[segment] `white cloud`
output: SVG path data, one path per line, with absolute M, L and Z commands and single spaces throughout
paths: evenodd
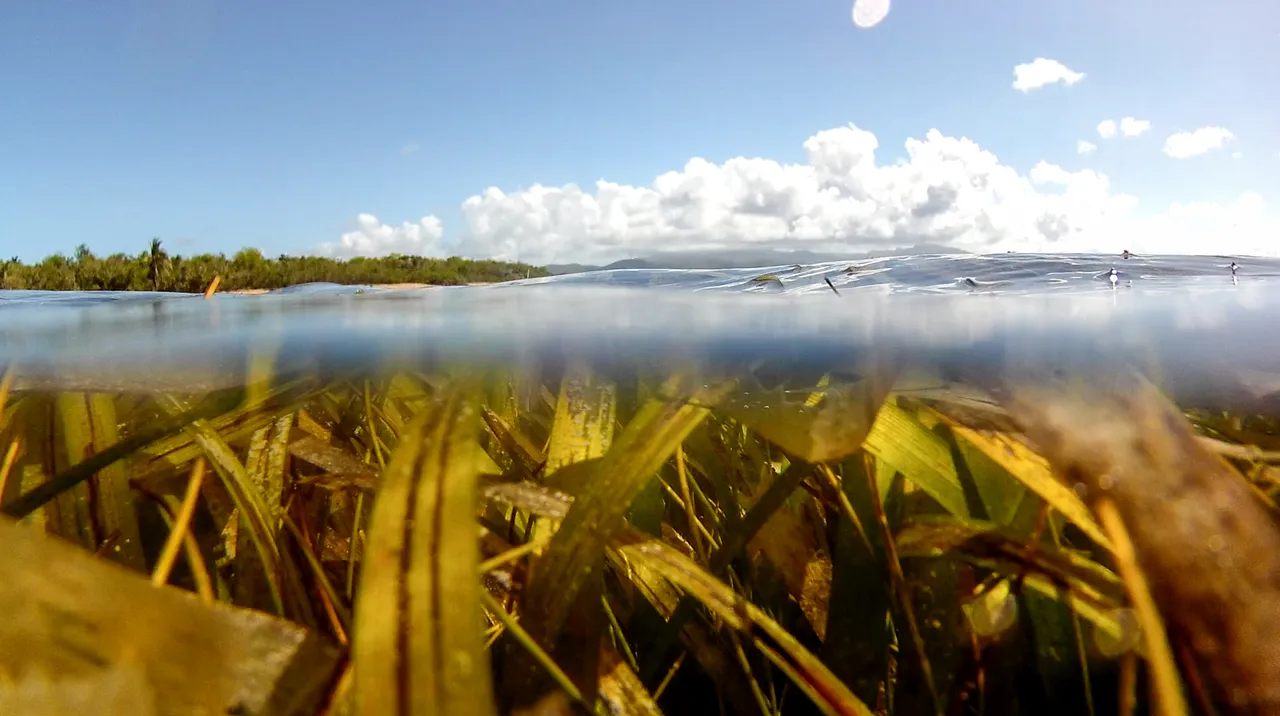
M 1082 155 L 1092 153 L 1097 150 L 1097 145 L 1091 142 L 1084 140 L 1078 140 L 1077 145 L 1077 152 Z
M 1206 218 L 1215 218 L 1225 216 L 1237 218 L 1257 217 L 1265 213 L 1265 202 L 1261 196 L 1255 192 L 1246 192 L 1229 204 L 1221 204 L 1216 202 L 1192 201 L 1172 204 L 1168 211 L 1170 217 L 1183 219 Z
M 399 254 L 423 256 L 442 256 L 440 241 L 444 233 L 442 223 L 436 216 L 425 216 L 416 223 L 405 222 L 398 226 L 382 224 L 373 214 L 362 213 L 356 219 L 356 230 L 342 234 L 338 241 L 323 244 L 316 248 L 316 254 L 338 257 L 366 256 L 371 257 Z
M 1098 123 L 1096 129 L 1100 137 L 1104 139 L 1111 139 L 1121 135 L 1128 137 L 1138 137 L 1150 130 L 1151 122 L 1147 120 L 1142 120 L 1131 117 L 1125 117 L 1120 120 L 1106 119 Z
M 764 158 L 734 158 L 718 164 L 701 158 L 690 159 L 682 169 L 661 174 L 645 187 L 600 180 L 590 187 L 537 185 L 509 192 L 492 186 L 461 205 L 462 224 L 445 244 L 440 220 L 430 217 L 393 227 L 368 214 L 359 215 L 357 229 L 316 250 L 327 255 L 450 254 L 524 261 L 537 264 L 578 262 L 599 263 L 671 250 L 764 248 L 857 252 L 930 243 L 983 253 L 1018 251 L 1118 253 L 1125 248 L 1141 253 L 1278 253 L 1274 240 L 1280 224 L 1268 215 L 1261 195 L 1248 194 L 1224 205 L 1190 201 L 1166 207 L 1139 207 L 1137 198 L 1113 188 L 1107 175 L 1091 170 L 1073 171 L 1042 161 L 1021 172 L 967 138 L 948 137 L 935 130 L 905 141 L 903 157 L 879 162 L 880 142 L 872 133 L 851 125 L 818 132 L 803 143 L 805 161 L 791 165 Z
M 818 132 L 804 143 L 805 162 L 791 165 L 763 158 L 732 158 L 720 164 L 694 157 L 681 170 L 662 173 L 648 186 L 632 186 L 599 180 L 592 187 L 535 185 L 515 192 L 492 187 L 464 201 L 458 250 L 462 255 L 517 259 L 537 264 L 571 262 L 599 263 L 669 250 L 716 250 L 751 247 L 855 252 L 933 242 L 975 252 L 1031 251 L 1181 253 L 1214 252 L 1275 253 L 1263 226 L 1266 213 L 1240 218 L 1238 206 L 1191 230 L 1173 210 L 1139 215 L 1137 198 L 1115 190 L 1106 175 L 1090 170 L 1074 172 L 1042 161 L 1022 174 L 970 140 L 945 136 L 936 130 L 905 141 L 905 156 L 893 162 L 877 162 L 880 145 L 875 135 L 852 125 Z
M 1166 140 L 1163 150 L 1168 156 L 1178 159 L 1183 159 L 1204 154 L 1223 147 L 1225 143 L 1231 140 L 1234 136 L 1230 131 L 1222 127 L 1213 126 L 1199 128 L 1191 132 L 1180 132 L 1170 135 Z
M 1120 120 L 1119 127 L 1122 134 L 1127 137 L 1138 137 L 1151 129 L 1151 122 L 1147 120 L 1140 120 L 1133 117 L 1125 117 Z
M 1243 153 L 1239 151 L 1236 151 L 1231 154 L 1232 158 L 1237 160 L 1242 158 L 1243 157 Z
M 1044 58 L 1037 58 L 1031 62 L 1017 65 L 1014 69 L 1015 78 L 1012 87 L 1020 91 L 1025 92 L 1059 82 L 1069 86 L 1073 85 L 1085 78 L 1085 74 L 1071 70 L 1058 61 Z
M 894 163 L 877 164 L 878 139 L 853 125 L 819 132 L 804 143 L 805 164 L 784 164 L 766 159 L 738 157 L 719 165 L 696 157 L 681 170 L 659 175 L 648 188 L 599 181 L 589 191 L 574 185 L 552 187 L 537 185 L 511 194 L 494 187 L 468 199 L 461 208 L 466 225 L 461 248 L 465 254 L 513 258 L 540 263 L 568 261 L 605 261 L 664 250 L 720 249 L 744 246 L 856 251 L 931 242 L 976 251 L 1033 250 L 1078 250 L 1108 246 L 1093 229 L 1132 208 L 1133 197 L 1111 192 L 1107 178 L 1092 171 L 1072 172 L 1041 162 L 1025 177 L 968 139 L 947 137 L 935 130 L 905 143 L 906 157 Z
M 1256 192 L 1246 191 L 1233 200 L 1225 203 L 1194 201 L 1172 204 L 1163 214 L 1144 221 L 1137 228 L 1146 235 L 1163 237 L 1163 242 L 1178 248 L 1173 253 L 1275 255 L 1279 252 L 1273 237 L 1280 228 L 1279 218 L 1269 214 L 1264 198 Z
M 400 149 L 400 154 L 404 157 L 417 152 L 421 149 L 421 145 L 417 143 L 411 143 L 404 146 Z

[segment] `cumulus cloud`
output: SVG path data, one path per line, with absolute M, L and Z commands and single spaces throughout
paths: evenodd
M 364 213 L 357 217 L 355 230 L 342 234 L 337 242 L 325 243 L 316 248 L 316 254 L 346 258 L 357 256 L 375 257 L 396 254 L 424 256 L 438 256 L 445 253 L 439 243 L 444 234 L 442 221 L 434 216 L 425 216 L 417 222 L 404 222 L 398 226 L 383 224 L 375 215 Z
M 1118 121 L 1111 119 L 1106 119 L 1098 123 L 1096 129 L 1100 137 L 1104 139 L 1111 139 L 1121 135 L 1125 137 L 1138 137 L 1150 130 L 1151 122 L 1147 120 L 1142 120 L 1131 117 L 1125 117 Z
M 545 263 L 601 263 L 665 251 L 752 248 L 802 249 L 852 253 L 930 243 L 986 254 L 1006 251 L 1118 253 L 1125 248 L 1141 253 L 1276 253 L 1273 237 L 1280 227 L 1268 214 L 1261 196 L 1251 193 L 1223 205 L 1192 202 L 1159 207 L 1140 207 L 1136 198 L 1113 187 L 1107 175 L 1091 170 L 1072 171 L 1044 160 L 1021 172 L 967 138 L 948 137 L 935 129 L 904 142 L 902 156 L 886 158 L 876 135 L 850 124 L 819 132 L 803 143 L 804 162 L 787 164 L 764 158 L 738 157 L 719 163 L 693 157 L 680 169 L 658 175 L 647 187 L 600 180 L 589 187 L 536 185 L 514 191 L 491 187 L 467 199 L 461 206 L 462 224 L 451 231 L 456 240 L 444 244 L 442 223 L 434 217 L 393 227 L 366 213 L 357 218 L 357 228 L 319 250 L 330 255 L 445 254 Z
M 1147 120 L 1142 120 L 1131 117 L 1125 117 L 1120 120 L 1119 127 L 1122 134 L 1127 137 L 1138 137 L 1151 129 L 1151 122 Z
M 1055 60 L 1043 58 L 1037 58 L 1031 62 L 1017 65 L 1014 69 L 1014 80 L 1011 87 L 1024 93 L 1055 83 L 1061 83 L 1070 86 L 1077 83 L 1085 78 L 1085 74 L 1071 70 L 1061 63 Z
M 1223 127 L 1214 126 L 1199 128 L 1191 132 L 1179 132 L 1171 135 L 1166 139 L 1163 150 L 1168 156 L 1178 159 L 1183 159 L 1201 155 L 1220 148 L 1234 137 L 1233 133 Z
M 1097 150 L 1097 145 L 1091 142 L 1084 140 L 1078 140 L 1077 145 L 1077 152 L 1082 155 L 1092 153 Z
M 1265 213 L 1265 202 L 1261 195 L 1255 192 L 1246 192 L 1229 204 L 1201 201 L 1177 202 L 1169 207 L 1168 213 L 1171 218 L 1193 219 L 1215 218 L 1225 216 L 1230 216 L 1237 219 L 1244 219 L 1255 218 Z
M 1098 135 L 1105 140 L 1111 140 L 1117 136 L 1134 137 L 1139 137 L 1148 132 L 1151 127 L 1149 120 L 1130 117 L 1125 117 L 1118 122 L 1114 119 L 1104 119 L 1098 123 Z
M 1246 191 L 1233 200 L 1226 202 L 1189 201 L 1170 205 L 1167 210 L 1140 223 L 1137 228 L 1149 236 L 1159 235 L 1163 238 L 1160 243 L 1174 247 L 1169 253 L 1198 253 L 1260 255 L 1277 255 L 1274 237 L 1280 228 L 1280 222 L 1268 209 L 1264 198 L 1256 192 Z
M 1089 171 L 1073 172 L 1043 162 L 1025 176 L 967 138 L 946 137 L 935 129 L 905 142 L 905 157 L 890 163 L 877 162 L 878 140 L 872 133 L 851 125 L 819 132 L 804 142 L 805 163 L 787 165 L 768 159 L 738 157 L 719 164 L 695 157 L 680 170 L 660 174 L 648 188 L 598 181 L 593 188 L 535 186 L 509 193 L 493 187 L 466 200 L 461 208 L 466 226 L 460 247 L 466 254 L 515 258 L 535 262 L 604 261 L 666 250 L 715 250 L 744 246 L 858 251 L 909 246 L 923 242 L 946 244 L 970 251 L 1078 250 L 1105 246 L 1091 230 L 1132 207 L 1133 197 L 1112 192 L 1106 176 Z

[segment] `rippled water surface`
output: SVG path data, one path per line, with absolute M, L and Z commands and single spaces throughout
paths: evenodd
M 520 282 L 585 285 L 656 286 L 693 290 L 748 291 L 806 293 L 831 291 L 827 279 L 840 291 L 860 290 L 893 293 L 966 293 L 980 291 L 1019 294 L 1059 291 L 1082 292 L 1110 286 L 1108 275 L 1112 268 L 1116 269 L 1121 287 L 1166 288 L 1230 285 L 1232 277 L 1256 279 L 1280 277 L 1280 259 L 1239 258 L 1206 256 L 1123 257 L 1080 255 L 1043 255 L 1019 254 L 972 255 L 965 254 L 879 258 L 860 261 L 803 265 L 782 265 L 752 269 L 690 270 L 637 269 L 593 272 Z M 759 279 L 766 276 L 776 277 L 777 281 Z M 1233 275 L 1232 262 L 1239 266 Z
M 216 384 L 242 372 L 246 353 L 269 345 L 286 364 L 360 365 L 393 358 L 507 361 L 542 354 L 559 357 L 740 359 L 753 355 L 785 355 L 799 361 L 874 347 L 987 361 L 1071 355 L 1088 359 L 1156 359 L 1163 367 L 1231 365 L 1234 369 L 1271 371 L 1280 363 L 1280 260 L 1262 259 L 1231 257 L 1139 257 L 1019 255 L 888 257 L 854 262 L 722 270 L 618 270 L 568 275 L 496 285 L 391 291 L 369 287 L 310 284 L 259 295 L 219 295 L 210 301 L 183 294 L 0 291 L 0 362 L 22 363 L 24 374 L 90 375 L 89 384 L 107 374 L 162 384 L 167 375 L 182 383 L 203 375 Z

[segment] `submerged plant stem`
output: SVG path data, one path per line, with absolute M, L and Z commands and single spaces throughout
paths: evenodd
M 942 713 L 943 703 L 937 689 L 931 664 L 929 660 L 914 608 L 914 601 L 911 597 L 898 555 L 896 544 L 880 498 L 874 470 L 869 464 L 864 471 L 867 478 L 871 498 L 884 543 L 886 557 L 893 585 L 893 591 L 900 601 L 910 636 L 918 656 L 922 677 L 926 683 L 933 707 L 938 714 Z M 872 458 L 868 455 L 866 458 L 869 463 Z
M 702 534 L 706 529 L 698 519 L 689 485 L 690 481 L 686 464 L 683 444 L 675 449 L 676 464 L 685 511 L 696 552 L 703 563 L 708 561 L 708 550 Z
M 322 603 L 330 617 L 336 637 L 344 646 L 348 644 L 348 634 L 351 628 L 351 616 L 338 593 L 331 583 L 306 534 L 298 526 L 289 515 L 285 514 L 282 518 L 284 525 L 297 543 L 321 588 Z
M 162 549 L 152 574 L 152 583 L 157 586 L 162 586 L 168 583 L 170 573 L 177 557 L 178 552 L 187 537 L 190 524 L 204 480 L 205 470 L 205 460 L 201 457 L 194 462 L 184 497 L 170 533 Z
M 484 608 L 503 624 L 505 629 L 534 659 L 551 677 L 560 688 L 575 701 L 590 709 L 584 701 L 581 693 L 571 680 L 546 652 L 536 642 L 513 615 L 508 612 L 487 592 L 481 591 L 481 598 Z
M 240 403 L 244 391 L 231 391 L 184 412 L 160 418 L 131 435 L 79 462 L 65 471 L 0 507 L 0 512 L 15 518 L 23 518 L 52 501 L 59 495 L 93 477 L 99 470 L 133 454 L 152 443 L 180 432 L 195 421 L 212 417 L 231 410 Z
M 0 464 L 0 499 L 6 490 L 7 482 L 17 458 L 18 453 L 20 449 L 20 442 L 15 438 L 9 445 Z
M 13 384 L 15 374 L 14 367 L 12 364 L 7 366 L 4 372 L 0 377 L 0 427 L 4 427 L 3 422 L 3 417 L 9 395 Z
M 1102 498 L 1095 506 L 1099 520 L 1113 544 L 1118 569 L 1128 588 L 1144 637 L 1155 690 L 1158 697 L 1158 713 L 1162 716 L 1185 716 L 1188 712 L 1176 664 L 1163 622 L 1137 560 L 1132 542 L 1117 509 L 1110 499 Z

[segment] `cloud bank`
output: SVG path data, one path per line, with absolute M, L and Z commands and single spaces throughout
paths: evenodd
M 719 164 L 694 157 L 681 169 L 660 174 L 647 186 L 632 186 L 601 180 L 589 187 L 536 185 L 513 192 L 491 187 L 467 199 L 461 206 L 463 224 L 446 245 L 441 220 L 431 216 L 396 226 L 383 224 L 373 215 L 361 214 L 355 229 L 321 251 L 339 256 L 411 253 L 432 256 L 447 254 L 545 263 L 601 263 L 668 250 L 722 250 L 744 247 L 856 252 L 910 246 L 925 242 L 976 252 L 1007 251 L 1189 253 L 1206 252 L 1275 253 L 1267 232 L 1274 230 L 1260 196 L 1252 193 L 1210 211 L 1193 203 L 1151 208 L 1140 214 L 1137 198 L 1114 190 L 1107 176 L 1091 170 L 1072 171 L 1043 160 L 1023 174 L 967 138 L 949 137 L 936 130 L 905 141 L 903 157 L 886 161 L 876 135 L 850 124 L 818 132 L 803 143 L 805 161 L 793 165 L 763 158 L 738 157 Z
M 719 165 L 696 157 L 679 170 L 660 175 L 646 188 L 599 181 L 591 191 L 572 185 L 557 187 L 536 186 L 510 194 L 493 187 L 465 201 L 462 208 L 467 230 L 461 248 L 472 255 L 517 256 L 531 261 L 607 260 L 662 250 L 721 249 L 743 246 L 862 250 L 911 246 L 919 242 L 941 243 L 972 251 L 1023 250 L 1081 243 L 1083 232 L 1132 206 L 1133 198 L 1111 193 L 1106 177 L 1089 171 L 1074 173 L 1043 162 L 1024 177 L 969 139 L 947 137 L 935 129 L 904 143 L 906 157 L 890 164 L 877 162 L 878 140 L 873 133 L 851 125 L 818 132 L 804 143 L 804 164 L 784 164 L 767 159 L 738 157 Z

